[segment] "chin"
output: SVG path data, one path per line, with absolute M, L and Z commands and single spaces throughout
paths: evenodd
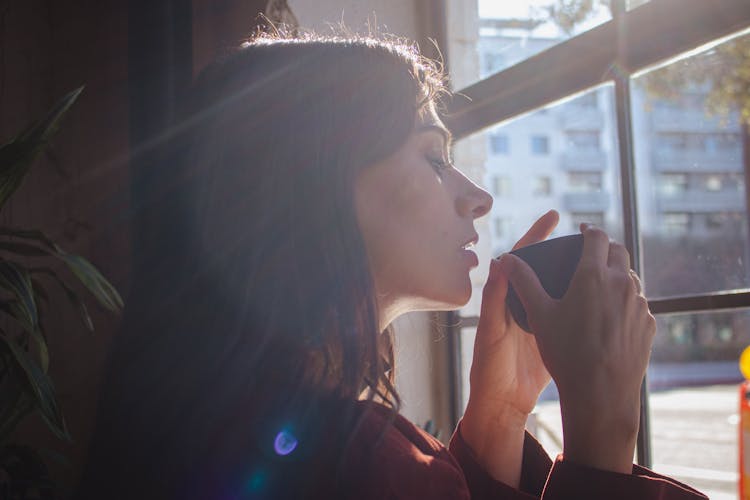
M 441 302 L 441 310 L 451 311 L 459 309 L 465 306 L 470 300 L 472 293 L 471 283 L 469 281 L 465 286 L 452 290 L 450 294 L 445 296 Z

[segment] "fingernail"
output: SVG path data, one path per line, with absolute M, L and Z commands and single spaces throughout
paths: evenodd
M 498 257 L 498 268 L 502 270 L 507 268 L 511 259 L 508 254 L 509 253 L 505 253 Z

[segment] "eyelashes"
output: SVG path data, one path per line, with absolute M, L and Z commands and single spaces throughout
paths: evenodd
M 453 167 L 452 161 L 442 158 L 434 158 L 428 157 L 427 159 L 435 171 L 440 175 L 441 175 L 446 171 Z

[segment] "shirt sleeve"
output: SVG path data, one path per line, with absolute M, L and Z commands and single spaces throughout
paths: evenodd
M 491 477 L 479 463 L 474 454 L 462 437 L 460 425 L 451 439 L 449 450 L 462 469 L 473 500 L 496 499 L 510 500 L 523 499 L 537 499 L 541 497 L 546 481 L 552 465 L 552 461 L 534 437 L 527 432 L 525 436 L 520 488 L 516 489 Z
M 708 497 L 689 486 L 640 466 L 634 464 L 632 474 L 619 473 L 597 469 L 573 463 L 560 455 L 554 463 L 541 498 L 550 499 L 577 498 L 581 500 L 607 498 L 611 500 L 651 499 L 664 500 L 686 500 L 707 499 Z
M 696 490 L 682 483 L 637 465 L 633 466 L 632 474 L 624 474 L 583 466 L 567 460 L 561 454 L 553 463 L 536 439 L 527 432 L 525 436 L 520 487 L 516 489 L 494 479 L 486 472 L 462 437 L 459 426 L 450 442 L 450 451 L 462 469 L 471 495 L 472 500 L 510 500 L 533 499 L 552 500 L 573 499 L 581 500 L 606 498 L 610 500 L 652 499 L 657 500 L 696 500 L 709 498 Z

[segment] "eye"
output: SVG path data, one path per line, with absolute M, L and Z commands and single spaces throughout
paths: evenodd
M 444 172 L 452 167 L 452 163 L 448 160 L 441 157 L 436 158 L 434 157 L 427 157 L 428 161 L 436 172 L 441 176 Z

